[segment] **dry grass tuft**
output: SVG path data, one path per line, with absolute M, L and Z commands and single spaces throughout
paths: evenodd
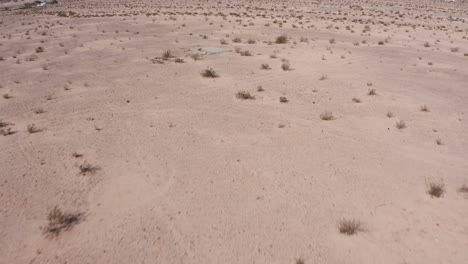
M 42 108 L 35 108 L 31 110 L 36 114 L 41 114 L 47 112 Z
M 430 112 L 430 110 L 428 106 L 426 105 L 424 105 L 420 107 L 420 110 L 423 112 Z
M 33 122 L 31 125 L 30 123 L 27 127 L 27 130 L 30 134 L 37 133 L 42 131 L 42 129 L 37 128 L 37 127 Z
M 457 189 L 457 191 L 464 194 L 468 194 L 468 186 L 466 183 L 462 185 L 462 186 Z
M 287 97 L 282 96 L 281 96 L 279 100 L 280 100 L 281 103 L 286 103 L 290 101 L 286 98 Z
M 239 52 L 241 56 L 252 56 L 252 53 L 250 51 L 246 50 L 245 51 L 241 51 Z
M 331 114 L 333 113 L 329 111 L 325 111 L 321 113 L 320 116 L 321 119 L 326 121 L 333 120 L 334 118 L 333 114 Z
M 101 168 L 98 166 L 92 165 L 89 163 L 85 161 L 84 163 L 79 166 L 80 172 L 82 175 L 93 174 L 97 172 Z
M 288 41 L 288 39 L 286 35 L 280 35 L 282 36 L 278 36 L 275 41 L 276 44 L 286 44 Z
M 62 231 L 66 231 L 70 229 L 75 225 L 78 224 L 81 219 L 81 214 L 64 213 L 56 207 L 50 211 L 47 217 L 48 225 L 43 228 L 44 234 L 49 238 L 58 236 Z
M 243 100 L 255 100 L 255 96 L 253 96 L 249 93 L 251 92 L 243 91 L 239 91 L 236 95 L 237 98 Z
M 281 67 L 284 71 L 288 71 L 291 70 L 290 64 L 288 62 L 284 62 Z
M 201 55 L 196 53 L 197 54 L 192 54 L 191 57 L 194 61 L 197 61 L 202 59 L 202 56 Z
M 353 235 L 359 233 L 357 232 L 363 231 L 362 224 L 360 221 L 352 219 L 353 220 L 341 219 L 339 223 L 339 232 L 343 234 L 349 235 Z
M 0 129 L 0 135 L 5 136 L 11 135 L 17 132 L 11 130 L 13 129 L 10 128 L 3 128 L 5 129 Z
M 376 95 L 376 90 L 374 89 L 369 89 L 368 91 L 368 95 Z
M 397 127 L 395 128 L 402 129 L 406 128 L 406 124 L 403 120 L 399 120 L 401 121 L 396 122 L 395 126 Z
M 10 125 L 11 124 L 2 120 L 0 120 L 0 128 L 6 127 Z
M 305 264 L 305 262 L 302 258 L 298 258 L 297 260 L 296 258 L 295 264 Z
M 206 78 L 215 78 L 220 76 L 216 73 L 216 71 L 211 68 L 209 68 L 205 69 L 205 70 L 201 72 L 201 75 Z
M 430 182 L 432 183 L 429 183 L 427 192 L 431 197 L 435 197 L 438 198 L 442 197 L 445 192 L 445 187 L 443 183 L 436 183 Z
M 84 157 L 82 156 L 84 155 L 79 153 L 75 152 L 71 154 L 73 155 L 72 156 L 75 158 L 79 158 Z
M 162 57 L 164 60 L 168 60 L 173 57 L 174 57 L 171 51 L 170 50 L 166 50 L 165 52 L 164 50 Z

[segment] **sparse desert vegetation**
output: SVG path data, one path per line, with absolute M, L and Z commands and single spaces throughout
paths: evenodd
M 239 91 L 236 95 L 236 96 L 238 99 L 247 100 L 253 100 L 256 98 L 249 93 L 251 92 L 243 91 Z
M 219 76 L 216 71 L 211 68 L 208 68 L 203 71 L 202 71 L 201 75 L 206 78 L 214 78 L 219 77 Z
M 59 208 L 55 207 L 48 213 L 47 217 L 48 223 L 43 229 L 44 234 L 50 238 L 58 236 L 61 232 L 69 230 L 75 225 L 78 224 L 81 219 L 81 214 L 66 213 L 62 212 Z
M 358 233 L 359 232 L 363 231 L 362 223 L 360 221 L 353 219 L 341 219 L 339 222 L 339 228 L 338 228 L 340 233 L 348 235 L 354 235 Z
M 283 70 L 284 71 L 289 71 L 291 70 L 291 66 L 290 66 L 289 62 L 285 61 L 287 62 L 284 62 L 281 66 L 281 67 Z
M 30 134 L 37 133 L 42 131 L 42 129 L 38 128 L 33 122 L 31 125 L 30 123 L 27 127 L 27 130 Z
M 335 119 L 334 118 L 333 113 L 329 111 L 325 111 L 320 114 L 320 119 L 327 121 Z
M 439 198 L 445 193 L 445 186 L 443 183 L 431 182 L 428 185 L 427 193 L 432 197 Z
M 276 44 L 286 44 L 288 41 L 288 39 L 286 35 L 281 35 L 277 37 L 275 41 Z
M 395 125 L 397 129 L 402 130 L 400 129 L 405 129 L 407 127 L 405 122 L 402 120 L 400 120 L 396 122 Z
M 317 263 L 466 263 L 467 236 L 468 168 L 465 161 L 468 156 L 468 89 L 468 2 L 463 0 L 445 1 L 406 0 L 252 1 L 174 0 L 142 1 L 50 0 L 43 2 L 0 0 L 0 207 L 0 263 Z
M 376 89 L 369 89 L 368 91 L 368 95 L 376 95 L 377 93 L 376 94 Z
M 90 175 L 95 174 L 98 170 L 102 169 L 99 166 L 93 165 L 85 161 L 84 163 L 79 166 L 79 168 L 81 175 Z
M 430 112 L 430 110 L 428 106 L 426 105 L 422 105 L 420 108 L 421 111 L 424 112 Z
M 468 194 L 468 184 L 464 184 L 458 188 L 457 191 L 464 194 Z

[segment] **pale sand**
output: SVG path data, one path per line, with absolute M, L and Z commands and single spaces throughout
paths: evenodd
M 24 11 L 0 11 L 0 95 L 9 94 L 12 98 L 0 98 L 0 118 L 16 133 L 0 137 L 0 263 L 295 263 L 300 257 L 306 263 L 392 263 L 468 263 L 468 196 L 456 190 L 468 181 L 468 53 L 468 4 L 415 1 L 340 1 L 317 3 L 302 1 L 194 1 L 180 2 L 65 0 L 58 5 Z M 65 212 L 84 214 L 80 222 L 54 238 L 47 238 L 41 229 L 47 225 L 47 213 L 56 206 Z M 352 237 L 338 232 L 338 223 L 342 218 L 361 221 L 363 229 Z M 441 198 L 433 198 L 426 192 L 430 182 L 443 183 L 446 191 Z M 161 65 L 150 61 L 168 50 L 186 63 L 175 63 L 173 58 Z M 204 46 L 224 47 L 230 52 L 210 55 L 197 51 Z M 85 162 L 101 167 L 94 174 L 80 175 L 79 166 Z M 199 75 L 209 66 L 221 76 L 210 80 Z M 238 100 L 235 93 L 248 91 L 256 100 Z M 82 17 L 58 17 L 57 11 L 73 11 Z M 334 119 L 326 122 L 319 117 L 323 111 L 332 111 Z M 274 44 L 276 36 L 287 35 L 288 44 Z M 33 122 L 42 131 L 31 134 L 26 129 Z M 282 59 L 289 61 L 292 71 L 282 71 Z M 240 56 L 234 48 L 250 51 L 253 56 Z M 408 127 L 398 130 L 394 124 L 402 119 Z M 3 1 L 1 8 L 21 4 Z M 190 58 L 196 52 L 203 55 L 201 61 Z M 272 70 L 260 70 L 261 64 L 269 64 Z M 288 97 L 289 103 L 279 103 L 280 96 Z M 368 95 L 368 89 L 376 89 L 376 95 Z M 237 36 L 243 43 L 232 43 Z M 429 112 L 419 110 L 427 104 Z M 74 151 L 84 157 L 73 158 Z M 46 113 L 35 114 L 40 107 Z M 44 52 L 34 53 L 39 46 Z

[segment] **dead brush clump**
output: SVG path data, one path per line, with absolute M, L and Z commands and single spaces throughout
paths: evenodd
M 27 131 L 31 134 L 40 132 L 44 129 L 37 128 L 37 127 L 33 122 L 31 125 L 30 123 L 27 127 Z
M 249 93 L 251 92 L 244 91 L 240 91 L 236 93 L 236 98 L 243 100 L 255 100 L 255 96 L 253 96 Z
M 327 121 L 333 120 L 334 118 L 333 113 L 329 111 L 325 111 L 320 114 L 320 119 Z
M 246 50 L 245 51 L 241 51 L 239 52 L 241 56 L 252 56 L 252 53 L 250 51 Z
M 297 258 L 299 259 L 296 259 L 295 263 L 298 264 L 305 264 L 305 261 L 301 258 Z
M 464 184 L 456 190 L 459 191 L 457 192 L 464 194 L 468 196 L 468 184 L 464 183 L 466 184 Z
M 42 108 L 35 108 L 31 110 L 36 114 L 40 114 L 45 113 L 47 112 Z
M 206 78 L 216 78 L 220 76 L 216 73 L 216 71 L 211 68 L 209 68 L 205 69 L 205 70 L 201 72 L 201 75 Z
M 169 60 L 169 59 L 174 57 L 173 53 L 169 50 L 167 50 L 163 52 L 162 57 L 163 60 Z
M 288 41 L 288 39 L 286 35 L 281 35 L 277 37 L 275 41 L 276 44 L 286 44 Z
M 286 61 L 281 65 L 281 67 L 283 70 L 284 71 L 290 71 L 291 69 L 290 63 Z
M 272 68 L 268 65 L 270 64 L 261 64 L 261 67 L 259 67 L 263 70 L 269 70 Z
M 430 112 L 430 110 L 428 106 L 426 105 L 424 105 L 420 107 L 420 111 L 425 112 Z
M 398 121 L 395 123 L 396 128 L 400 130 L 403 129 L 405 129 L 407 127 L 405 122 L 402 120 Z
M 363 231 L 362 223 L 360 221 L 353 219 L 350 220 L 346 219 L 342 219 L 339 221 L 338 228 L 340 233 L 348 235 L 352 235 L 356 234 L 361 231 Z
M 10 125 L 11 124 L 2 120 L 0 120 L 0 128 L 6 127 Z
M 72 153 L 72 156 L 75 158 L 79 158 L 83 157 L 83 154 L 77 152 L 73 152 L 75 153 Z
M 63 213 L 58 207 L 54 207 L 47 216 L 48 224 L 43 228 L 43 232 L 48 238 L 52 238 L 58 236 L 62 231 L 66 231 L 71 229 L 75 225 L 79 223 L 83 215 L 79 214 L 67 213 Z
M 376 95 L 377 93 L 376 94 L 376 89 L 369 89 L 368 91 L 368 95 Z
M 197 61 L 202 59 L 202 56 L 201 55 L 196 53 L 197 54 L 192 54 L 191 57 L 194 61 Z
M 445 186 L 443 183 L 439 183 L 431 182 L 428 185 L 427 192 L 431 197 L 435 197 L 438 198 L 442 197 L 445 192 Z
M 27 56 L 25 60 L 29 62 L 35 61 L 40 58 L 35 54 L 30 54 L 32 55 Z
M 15 133 L 16 132 L 11 130 L 13 129 L 9 128 L 3 128 L 5 129 L 0 129 L 0 135 L 5 136 L 11 135 Z
M 99 166 L 93 165 L 85 161 L 84 163 L 79 166 L 80 172 L 81 175 L 85 175 L 94 174 L 101 169 Z

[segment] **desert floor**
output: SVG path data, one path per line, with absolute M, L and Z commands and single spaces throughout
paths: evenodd
M 435 1 L 168 1 L 130 1 L 66 0 L 44 7 L 16 9 L 26 2 L 0 1 L 0 263 L 323 263 L 460 264 L 468 262 L 468 3 Z M 208 53 L 201 47 L 221 47 L 226 52 Z

